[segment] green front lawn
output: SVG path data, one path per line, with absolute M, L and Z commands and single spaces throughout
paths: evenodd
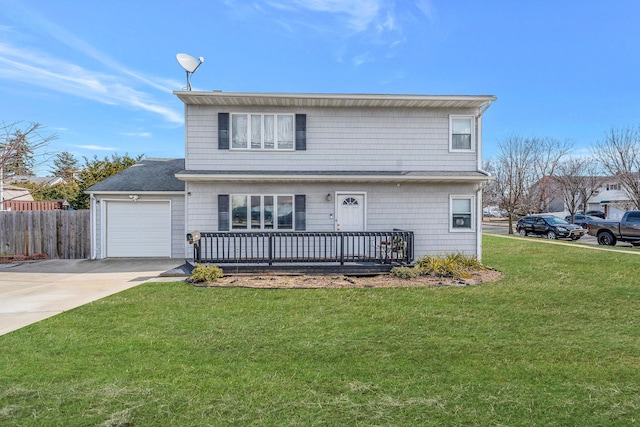
M 0 337 L 0 425 L 219 426 L 271 425 L 276 426 L 412 426 L 416 425 L 543 426 L 629 426 L 640 421 L 640 256 L 485 235 L 484 263 L 506 273 L 503 281 L 471 287 L 276 290 L 197 288 L 181 283 L 154 283 L 143 285 Z

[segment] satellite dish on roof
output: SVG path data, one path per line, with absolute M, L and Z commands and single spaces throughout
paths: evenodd
M 201 56 L 197 59 L 190 55 L 182 53 L 176 55 L 177 61 L 186 72 L 187 84 L 186 90 L 191 92 L 190 75 L 193 74 L 204 61 L 204 58 Z

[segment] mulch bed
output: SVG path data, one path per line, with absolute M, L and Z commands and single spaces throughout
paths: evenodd
M 317 275 L 240 275 L 226 276 L 215 282 L 207 283 L 193 283 L 194 286 L 203 287 L 234 287 L 272 289 L 308 289 L 331 288 L 366 288 L 399 287 L 456 286 L 472 286 L 497 281 L 503 277 L 503 273 L 489 269 L 472 272 L 469 278 L 457 278 L 428 275 L 407 279 L 398 278 L 390 274 L 382 274 L 374 276 Z

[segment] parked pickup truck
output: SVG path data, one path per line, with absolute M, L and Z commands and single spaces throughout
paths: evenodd
M 601 220 L 593 220 L 588 225 L 588 233 L 597 238 L 599 245 L 609 245 L 614 246 L 619 241 L 631 243 L 634 246 L 640 246 L 640 211 L 628 211 L 623 216 L 621 221 Z

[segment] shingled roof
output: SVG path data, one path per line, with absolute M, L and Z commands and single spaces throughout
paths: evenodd
M 185 183 L 175 177 L 176 173 L 184 170 L 184 159 L 158 158 L 150 158 L 141 161 L 118 173 L 90 187 L 85 191 L 89 193 L 116 192 L 179 192 L 185 190 Z

